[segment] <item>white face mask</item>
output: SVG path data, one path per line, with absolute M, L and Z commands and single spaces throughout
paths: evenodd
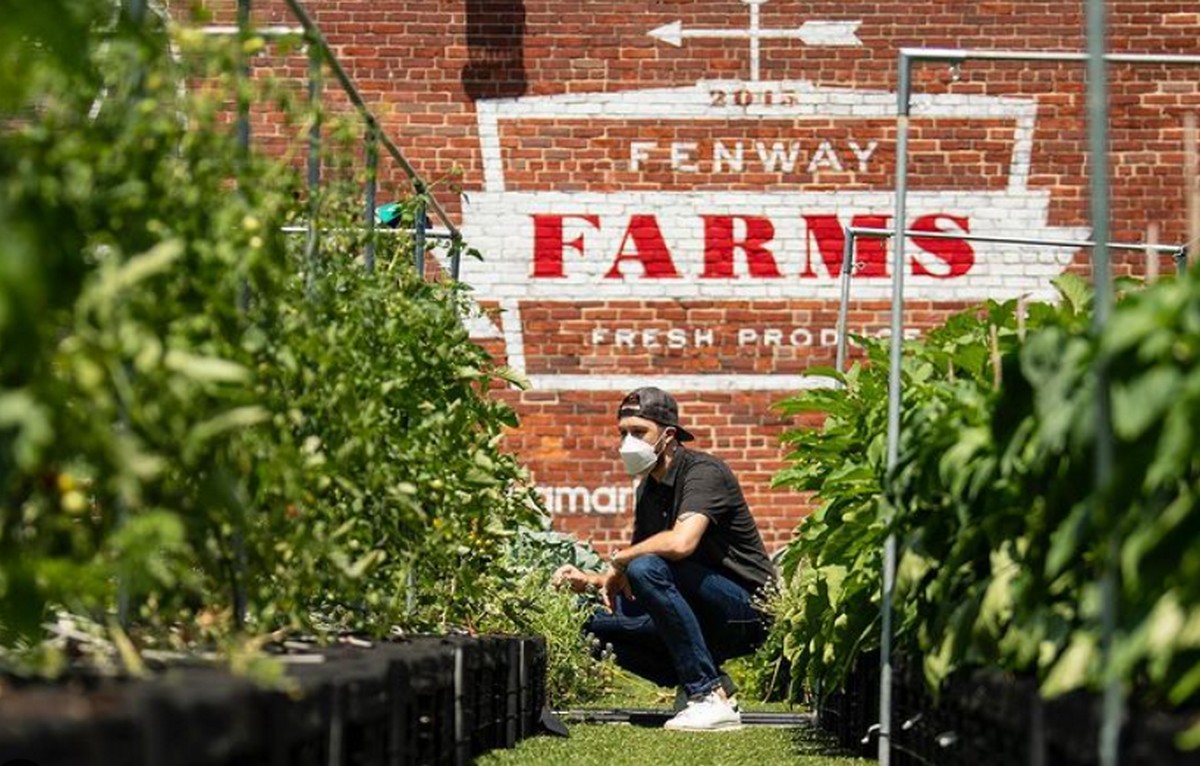
M 651 470 L 656 465 L 659 455 L 656 449 L 658 442 L 652 445 L 628 433 L 618 450 L 628 474 L 635 477 L 640 476 Z

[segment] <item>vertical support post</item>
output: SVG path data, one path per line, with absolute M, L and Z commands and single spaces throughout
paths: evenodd
M 1145 253 L 1146 259 L 1145 285 L 1150 286 L 1159 279 L 1159 227 L 1157 222 L 1152 222 L 1147 226 L 1146 241 L 1148 247 Z
M 306 287 L 310 295 L 315 288 L 319 242 L 319 228 L 318 224 L 320 196 L 321 101 L 322 53 L 320 47 L 315 40 L 310 39 L 308 47 L 309 67 L 309 81 L 308 86 L 309 104 L 312 114 L 312 124 L 310 128 L 307 168 L 307 176 L 309 207 L 306 248 L 305 253 Z
M 248 154 L 250 141 L 249 103 L 242 91 L 244 85 L 250 78 L 250 66 L 249 59 L 243 48 L 239 47 L 238 55 L 239 59 L 238 76 L 235 80 L 237 107 L 236 131 L 240 160 L 244 162 Z M 237 0 L 237 23 L 240 40 L 243 44 L 250 35 L 251 9 L 251 0 Z
M 887 484 L 891 486 L 898 462 L 901 397 L 901 375 L 903 334 L 903 277 L 905 269 L 905 234 L 909 116 L 910 112 L 911 62 L 907 54 L 901 51 L 899 63 L 896 166 L 893 268 L 887 437 Z M 889 531 L 883 551 L 881 630 L 880 719 L 878 754 L 879 766 L 890 766 L 892 723 L 892 698 L 893 674 L 892 661 L 893 603 L 897 548 L 895 533 Z
M 461 259 L 463 244 L 461 235 L 457 232 L 453 236 L 450 251 L 451 273 L 452 279 L 456 282 L 460 280 L 461 266 Z
M 233 554 L 234 558 L 233 613 L 236 628 L 240 630 L 244 627 L 247 609 L 247 598 L 245 589 L 246 571 L 246 558 L 245 541 L 240 527 L 236 527 L 232 537 Z
M 127 579 L 120 576 L 117 580 L 117 621 L 122 629 L 128 629 L 130 624 L 131 598 Z M 145 20 L 146 6 L 145 0 L 124 0 L 123 11 L 129 23 L 140 30 Z M 118 498 L 116 506 L 116 518 L 118 528 L 123 527 L 128 519 L 128 510 L 124 502 Z M 123 430 L 129 428 L 129 418 L 127 409 L 123 400 L 119 400 L 118 414 L 120 426 Z M 135 76 L 133 91 L 136 95 L 141 91 L 144 80 L 144 69 L 139 66 Z M 126 376 L 132 375 L 132 366 L 125 362 L 121 368 Z
M 406 578 L 406 590 L 405 594 L 406 600 L 406 611 L 410 616 L 414 613 L 416 604 L 416 586 L 415 573 L 413 568 L 415 565 L 415 561 L 410 561 L 410 563 Z
M 235 132 L 238 152 L 236 166 L 240 175 L 248 163 L 251 135 L 249 115 L 249 103 L 244 93 L 245 84 L 250 80 L 251 72 L 249 60 L 243 45 L 251 33 L 251 0 L 237 0 L 237 20 L 239 45 L 237 53 L 238 60 L 234 81 L 236 112 Z M 245 312 L 249 309 L 250 296 L 248 283 L 243 279 L 237 299 L 239 311 Z
M 1187 112 L 1183 118 L 1185 203 L 1187 212 L 1187 245 L 1195 247 L 1200 242 L 1200 145 L 1200 132 L 1197 125 L 1197 116 L 1195 112 Z M 1184 266 L 1186 270 L 1187 262 L 1185 254 Z
M 240 175 L 244 173 L 249 157 L 251 133 L 249 113 L 250 106 L 244 90 L 251 77 L 251 69 L 248 56 L 243 45 L 251 33 L 251 0 L 237 0 L 237 20 L 239 45 L 237 70 L 234 82 L 237 111 L 236 124 L 237 152 L 237 168 Z M 236 627 L 240 629 L 244 626 L 247 604 L 245 589 L 245 547 L 241 528 L 235 528 L 232 535 L 233 555 L 233 614 Z M 248 311 L 250 303 L 250 285 L 243 277 L 237 297 L 238 309 L 243 313 Z M 239 184 L 245 179 L 239 178 Z
M 426 191 L 424 184 L 418 181 L 415 186 L 417 196 L 414 209 L 414 264 L 418 278 L 423 280 L 425 273 L 426 249 L 426 229 L 427 225 L 426 210 L 426 202 L 424 198 Z
M 1123 701 L 1120 679 L 1112 669 L 1116 637 L 1119 588 L 1118 575 L 1119 542 L 1115 517 L 1109 496 L 1114 457 L 1108 361 L 1101 352 L 1095 360 L 1096 399 L 1095 515 L 1102 528 L 1110 528 L 1107 554 L 1101 579 L 1102 666 L 1106 674 L 1098 754 L 1101 766 L 1117 766 Z M 1108 100 L 1106 45 L 1106 17 L 1104 0 L 1088 0 L 1086 8 L 1087 44 L 1087 90 L 1090 173 L 1090 207 L 1094 246 L 1092 251 L 1094 294 L 1093 334 L 1099 338 L 1107 325 L 1114 301 L 1109 248 L 1110 216 Z
M 368 122 L 365 146 L 367 173 L 365 197 L 366 197 L 366 216 L 367 238 L 364 255 L 365 266 L 368 273 L 373 273 L 375 268 L 376 236 L 376 218 L 375 214 L 377 187 L 377 180 L 379 153 L 379 133 L 377 125 L 372 120 Z
M 843 229 L 844 234 L 843 257 L 840 278 L 840 300 L 836 327 L 837 339 L 835 367 L 840 374 L 845 371 L 847 351 L 847 342 L 848 306 L 850 294 L 850 283 L 854 265 L 855 234 L 852 227 L 848 226 Z
M 140 26 L 144 21 L 147 8 L 147 4 L 146 0 L 126 0 L 125 5 L 129 19 L 135 25 Z
M 1175 263 L 1177 274 L 1181 275 L 1186 271 L 1188 262 L 1188 254 L 1189 250 L 1187 245 L 1183 245 L 1172 256 Z

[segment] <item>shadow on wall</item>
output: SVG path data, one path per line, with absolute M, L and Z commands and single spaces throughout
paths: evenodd
M 462 82 L 465 91 L 472 99 L 514 97 L 523 95 L 528 90 L 523 58 L 526 13 L 523 0 L 466 0 L 466 26 L 469 63 L 462 70 Z

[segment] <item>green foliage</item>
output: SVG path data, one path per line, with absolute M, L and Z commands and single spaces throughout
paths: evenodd
M 569 535 L 542 528 L 520 528 L 508 541 L 497 571 L 505 573 L 496 588 L 505 592 L 506 598 L 497 598 L 484 605 L 478 628 L 484 632 L 543 636 L 548 644 L 547 693 L 550 706 L 561 708 L 594 702 L 611 689 L 618 670 L 609 655 L 583 639 L 584 623 L 598 605 L 595 599 L 582 598 L 567 590 L 557 590 L 550 585 L 550 575 L 562 564 L 572 564 L 585 570 L 600 570 L 603 562 L 590 545 Z
M 427 283 L 414 275 L 408 238 L 380 239 L 378 271 L 368 275 L 360 263 L 362 236 L 325 235 L 312 259 L 303 240 L 280 231 L 308 214 L 294 160 L 315 114 L 296 105 L 294 88 L 267 80 L 240 83 L 233 76 L 243 45 L 182 32 L 172 40 L 155 20 L 139 30 L 110 18 L 112 4 L 65 0 L 17 5 L 2 35 L 0 121 L 0 340 L 0 647 L 29 647 L 43 635 L 41 625 L 56 605 L 107 626 L 119 603 L 128 604 L 129 636 L 140 645 L 186 647 L 195 641 L 224 642 L 235 628 L 236 603 L 245 600 L 246 630 L 361 631 L 471 627 L 486 607 L 507 597 L 503 552 L 514 530 L 539 518 L 538 504 L 521 467 L 498 447 L 504 430 L 517 424 L 513 411 L 487 396 L 493 380 L 510 377 L 466 336 L 464 287 L 445 282 Z M 362 126 L 326 117 L 326 182 L 315 204 L 323 229 L 354 229 L 361 219 L 361 180 L 346 147 Z M 288 146 L 275 156 L 241 152 L 227 116 L 235 100 L 266 101 L 285 116 Z
M 1047 695 L 1102 683 L 1106 672 L 1118 674 L 1144 701 L 1194 704 L 1200 697 L 1200 464 L 1195 447 L 1194 423 L 1200 422 L 1200 273 L 1124 294 L 1102 338 L 1090 333 L 1090 293 L 1076 276 L 1059 279 L 1059 305 L 1032 304 L 1021 322 L 1013 304 L 994 304 L 956 316 L 921 341 L 905 345 L 899 462 L 890 484 L 885 474 L 887 346 L 867 341 L 868 362 L 847 372 L 841 388 L 804 393 L 780 404 L 784 413 L 824 412 L 823 426 L 790 432 L 791 462 L 775 482 L 816 493 L 823 505 L 803 525 L 784 559 L 789 588 L 802 595 L 782 611 L 784 651 L 800 681 L 815 689 L 835 689 L 858 654 L 878 647 L 882 544 L 890 530 L 901 542 L 896 585 L 897 646 L 924 657 L 926 676 L 934 687 L 959 668 L 983 665 L 1039 674 Z M 1108 364 L 1117 457 L 1112 479 L 1102 497 L 1094 492 L 1096 381 L 1096 362 Z M 1112 667 L 1100 668 L 1098 579 L 1106 563 L 1121 567 L 1120 638 Z M 1107 554 L 1114 534 L 1122 541 L 1116 561 Z

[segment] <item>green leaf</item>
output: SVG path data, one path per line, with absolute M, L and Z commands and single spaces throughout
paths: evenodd
M 225 432 L 252 427 L 270 419 L 272 413 L 260 406 L 255 405 L 234 408 L 195 426 L 188 435 L 188 444 L 191 449 L 196 449 L 205 442 Z
M 1091 670 L 1098 660 L 1099 654 L 1095 636 L 1090 633 L 1077 631 L 1072 637 L 1070 644 L 1050 670 L 1041 686 L 1041 692 L 1046 699 L 1052 699 L 1074 690 L 1085 687 L 1089 683 Z
M 1071 313 L 1077 315 L 1084 313 L 1090 306 L 1093 295 L 1092 287 L 1081 277 L 1075 273 L 1066 272 L 1051 280 L 1051 282 L 1058 291 L 1060 296 L 1069 308 Z
M 1175 741 L 1176 746 L 1181 750 L 1188 751 L 1200 749 L 1200 721 L 1183 732 L 1177 735 Z
M 244 367 L 234 362 L 214 357 L 196 355 L 172 349 L 164 356 L 164 364 L 167 368 L 200 382 L 223 383 L 242 383 L 251 379 L 251 372 Z
M 185 251 L 184 243 L 179 239 L 162 241 L 146 252 L 132 257 L 118 267 L 103 272 L 101 279 L 89 296 L 92 301 L 106 303 L 114 301 L 121 294 L 138 285 L 142 282 L 169 270 Z

